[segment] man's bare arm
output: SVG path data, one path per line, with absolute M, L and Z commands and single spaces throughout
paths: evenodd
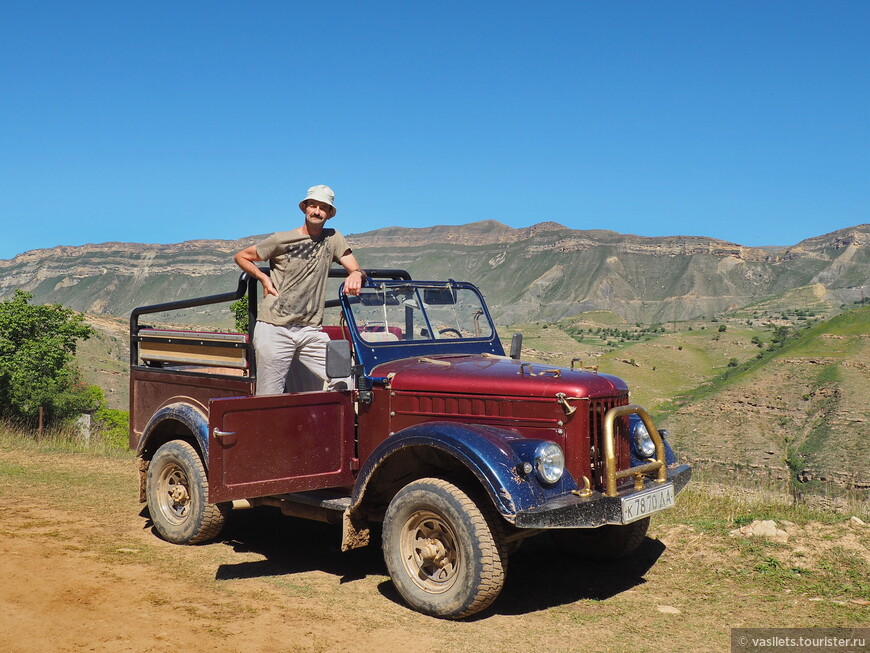
M 339 262 L 349 273 L 344 285 L 344 293 L 351 295 L 359 295 L 362 284 L 366 275 L 351 252 L 347 250 L 342 257 L 339 258 Z
M 238 266 L 250 276 L 257 279 L 262 283 L 264 291 L 264 297 L 270 294 L 278 296 L 278 292 L 275 288 L 269 276 L 260 271 L 259 266 L 255 263 L 261 260 L 254 244 L 234 254 L 234 260 Z

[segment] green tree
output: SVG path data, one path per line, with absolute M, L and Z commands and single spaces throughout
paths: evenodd
M 234 316 L 236 330 L 241 333 L 248 333 L 249 322 L 248 309 L 248 298 L 246 294 L 242 298 L 230 304 L 230 308 Z
M 790 334 L 790 329 L 786 326 L 778 326 L 774 328 L 774 332 L 771 341 L 776 344 L 781 345 L 789 338 Z
M 13 297 L 0 303 L 0 415 L 29 427 L 54 424 L 98 406 L 99 402 L 93 389 L 83 384 L 73 361 L 78 340 L 90 337 L 94 332 L 81 315 L 59 305 L 31 305 L 32 294 L 17 289 Z

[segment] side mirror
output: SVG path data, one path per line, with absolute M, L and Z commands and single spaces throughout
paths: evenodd
M 327 344 L 326 359 L 326 374 L 329 379 L 344 378 L 351 376 L 352 372 L 352 358 L 349 340 L 332 340 Z
M 510 357 L 515 360 L 519 360 L 521 356 L 522 343 L 523 339 L 523 335 L 520 333 L 515 333 L 512 338 L 510 350 Z

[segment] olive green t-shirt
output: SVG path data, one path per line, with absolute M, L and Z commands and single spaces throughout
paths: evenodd
M 269 295 L 263 300 L 258 311 L 258 320 L 280 326 L 296 325 L 321 326 L 326 286 L 329 268 L 350 250 L 344 237 L 335 229 L 324 229 L 317 238 L 301 233 L 299 229 L 275 233 L 256 245 L 259 260 L 269 261 L 272 282 L 278 292 L 279 296 Z

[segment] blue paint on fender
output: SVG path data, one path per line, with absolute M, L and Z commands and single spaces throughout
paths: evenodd
M 549 500 L 577 489 L 577 485 L 567 471 L 559 482 L 549 485 L 541 483 L 534 472 L 526 474 L 521 470 L 526 461 L 534 466 L 534 452 L 545 440 L 524 438 L 515 432 L 482 425 L 467 425 L 448 422 L 430 422 L 410 427 L 394 434 L 381 443 L 370 455 L 361 469 L 352 496 L 351 509 L 355 508 L 363 498 L 369 480 L 390 457 L 400 451 L 413 447 L 436 449 L 453 457 L 473 473 L 486 490 L 499 512 L 510 520 L 517 512 L 530 510 L 543 504 Z
M 153 432 L 160 424 L 167 420 L 177 421 L 185 425 L 195 436 L 204 460 L 208 461 L 208 420 L 202 412 L 188 404 L 180 402 L 167 405 L 156 411 L 147 424 L 144 430 L 137 447 L 137 454 L 141 455 Z

